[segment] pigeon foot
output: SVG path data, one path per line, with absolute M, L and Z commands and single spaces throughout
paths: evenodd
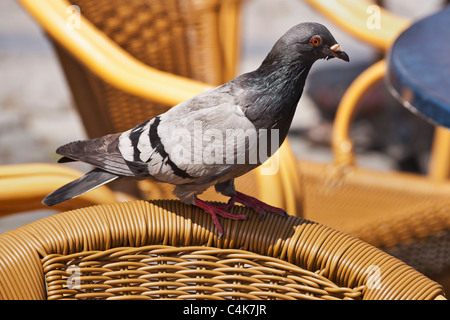
M 226 211 L 221 207 L 213 205 L 197 198 L 196 198 L 194 202 L 194 205 L 204 210 L 211 215 L 214 222 L 218 230 L 219 235 L 218 239 L 220 239 L 223 235 L 224 231 L 222 226 L 218 218 L 218 215 L 227 218 L 235 220 L 245 220 L 248 218 L 247 215 L 242 215 L 230 213 Z
M 226 209 L 231 208 L 236 202 L 245 205 L 243 206 L 249 207 L 253 209 L 260 215 L 260 219 L 262 220 L 267 212 L 270 212 L 282 215 L 287 217 L 288 215 L 285 210 L 267 204 L 253 197 L 244 194 L 236 191 L 236 195 L 232 196 L 231 197 L 227 205 L 226 204 Z

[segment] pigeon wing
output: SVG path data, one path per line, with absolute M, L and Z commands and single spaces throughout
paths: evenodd
M 174 184 L 202 184 L 219 179 L 222 175 L 231 173 L 237 163 L 235 160 L 238 155 L 248 152 L 248 144 L 245 139 L 241 139 L 242 133 L 249 135 L 256 133 L 255 126 L 246 118 L 242 109 L 235 101 L 235 97 L 225 85 L 201 94 L 174 107 L 165 113 L 122 134 L 119 139 L 119 149 L 129 167 L 137 166 L 142 170 L 142 164 L 146 164 L 146 174 L 156 180 Z M 232 133 L 236 134 L 231 142 L 228 138 Z
M 118 148 L 119 138 L 120 134 L 110 134 L 96 139 L 76 141 L 62 146 L 57 149 L 56 152 L 64 157 L 59 162 L 65 162 L 69 159 L 76 161 L 84 162 L 105 170 L 106 171 L 122 176 L 133 176 L 134 174 L 130 169 L 120 152 Z

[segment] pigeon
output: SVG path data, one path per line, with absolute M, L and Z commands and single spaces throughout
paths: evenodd
M 284 210 L 269 205 L 253 197 L 241 193 L 235 189 L 234 179 L 256 168 L 275 153 L 286 137 L 305 84 L 308 73 L 316 60 L 338 58 L 348 62 L 349 58 L 326 27 L 318 23 L 306 22 L 292 27 L 277 41 L 260 66 L 254 71 L 243 74 L 222 85 L 207 90 L 171 108 L 167 111 L 126 131 L 88 140 L 75 141 L 59 147 L 56 152 L 63 156 L 58 162 L 80 161 L 95 166 L 92 171 L 52 192 L 43 200 L 43 204 L 50 206 L 66 201 L 117 179 L 131 178 L 136 179 L 148 179 L 175 185 L 174 194 L 184 203 L 198 207 L 210 214 L 221 238 L 224 232 L 218 216 L 238 220 L 247 219 L 246 215 L 230 213 L 229 209 L 236 203 L 252 208 L 263 218 L 266 212 L 287 215 Z M 202 200 L 197 197 L 212 185 L 217 192 L 231 198 L 227 204 L 217 205 Z

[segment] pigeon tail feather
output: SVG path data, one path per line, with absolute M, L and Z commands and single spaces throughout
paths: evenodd
M 82 177 L 69 183 L 58 189 L 46 196 L 42 203 L 48 206 L 52 206 L 60 203 L 74 198 L 80 195 L 90 191 L 114 180 L 120 177 L 118 176 L 98 168 L 96 168 L 86 174 Z

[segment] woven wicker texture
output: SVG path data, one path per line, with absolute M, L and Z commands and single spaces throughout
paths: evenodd
M 327 225 L 353 235 L 400 258 L 420 271 L 441 281 L 442 277 L 447 277 L 450 272 L 450 197 L 450 183 L 439 183 L 413 175 L 397 173 L 384 173 L 351 166 L 337 167 L 331 164 L 323 164 L 299 161 L 299 168 L 302 186 L 303 212 L 304 217 Z
M 137 201 L 90 207 L 55 215 L 10 232 L 0 235 L 0 297 L 4 299 L 110 298 L 123 299 L 160 298 L 199 299 L 212 298 L 313 299 L 353 298 L 358 299 L 437 299 L 443 295 L 441 287 L 401 261 L 362 241 L 328 227 L 293 216 L 287 218 L 276 215 L 268 215 L 261 221 L 256 213 L 244 207 L 235 207 L 232 212 L 249 214 L 249 219 L 245 221 L 223 220 L 225 235 L 219 241 L 212 219 L 200 209 L 184 205 L 177 201 Z
M 220 35 L 227 30 L 219 30 L 220 12 L 221 2 L 216 0 L 195 1 L 191 0 L 143 0 L 119 1 L 101 0 L 97 1 L 83 0 L 72 0 L 71 3 L 79 6 L 83 15 L 99 29 L 126 51 L 140 61 L 159 70 L 186 77 L 214 85 L 226 82 L 223 77 L 225 65 L 223 58 L 223 46 Z M 98 78 L 59 48 L 59 53 L 68 77 L 89 136 L 96 137 L 110 133 L 124 131 L 150 118 L 167 111 L 171 106 L 160 105 L 116 89 Z M 98 119 L 97 125 L 93 125 L 93 120 L 86 116 L 98 118 L 106 117 L 106 119 Z M 99 109 L 96 114 L 84 109 L 93 107 Z M 91 103 L 85 104 L 89 99 Z
M 249 299 L 253 300 L 268 299 L 361 299 L 363 286 L 353 289 L 338 286 L 319 274 L 303 269 L 279 259 L 255 254 L 247 251 L 232 249 L 221 249 L 209 247 L 188 247 L 158 246 L 154 245 L 136 248 L 116 248 L 105 251 L 92 251 L 66 255 L 49 255 L 42 260 L 48 288 L 48 299 L 97 299 L 101 298 L 116 299 Z

